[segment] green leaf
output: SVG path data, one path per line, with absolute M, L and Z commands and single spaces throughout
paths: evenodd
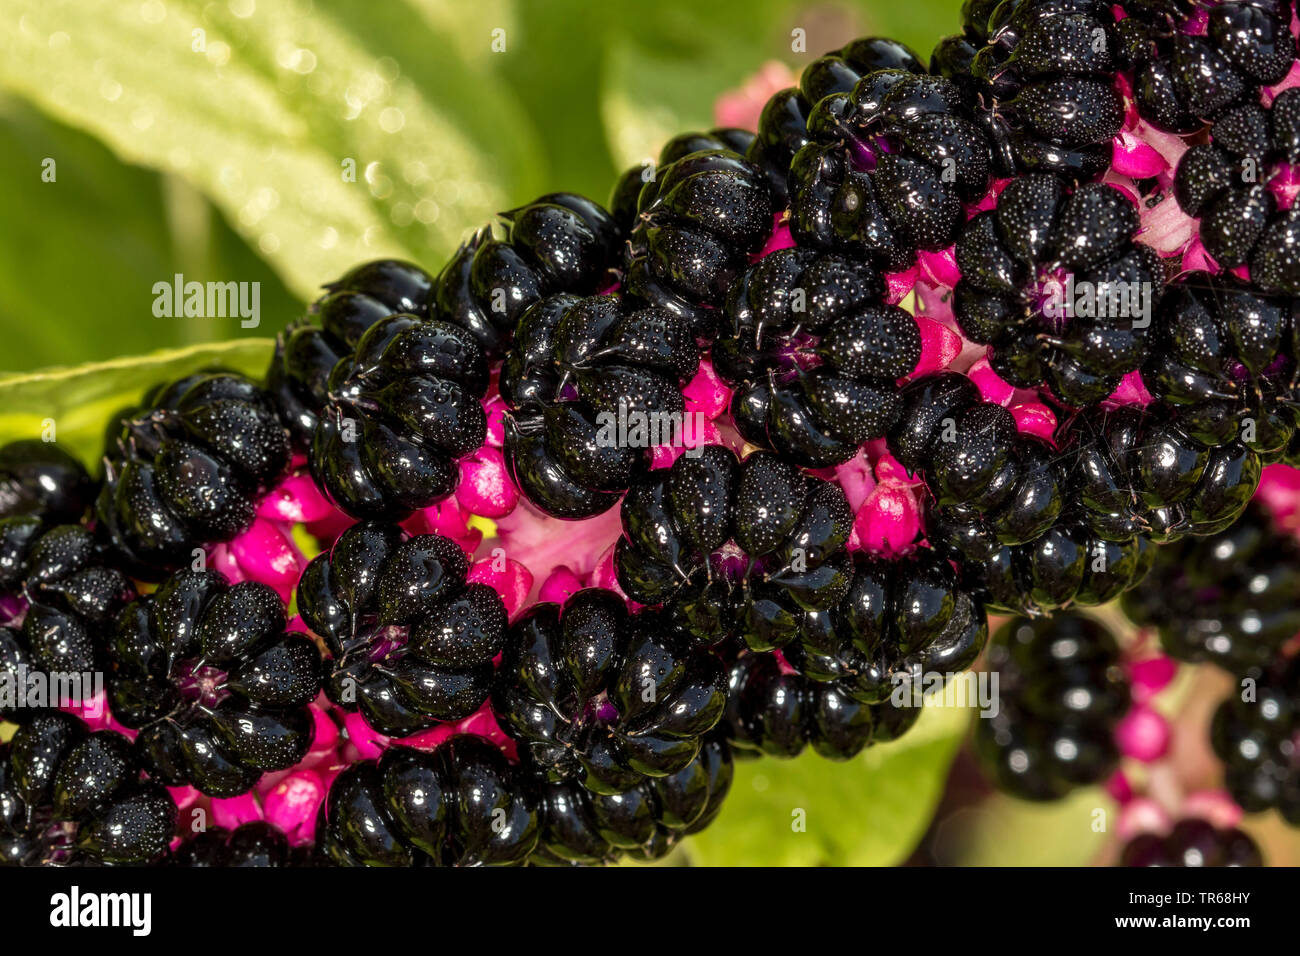
M 536 136 L 531 122 L 488 68 L 492 37 L 483 13 L 468 18 L 481 35 L 463 34 L 438 3 L 357 4 L 346 0 L 319 0 L 311 5 L 234 0 L 219 4 L 188 0 L 92 4 L 67 0 L 12 0 L 0 25 L 6 55 L 0 59 L 0 83 L 63 121 L 94 133 L 127 161 L 173 172 L 201 189 L 300 296 L 311 298 L 320 285 L 363 259 L 389 255 L 411 257 L 435 270 L 459 240 L 467 223 L 483 222 L 521 195 L 527 200 L 547 178 L 531 157 Z M 242 276 L 192 276 L 196 279 L 246 279 Z M 350 164 L 355 166 L 355 182 L 346 181 Z
M 690 862 L 700 865 L 740 866 L 891 865 L 904 861 L 924 832 L 941 795 L 948 769 L 968 725 L 970 712 L 962 708 L 925 707 L 917 724 L 899 740 L 869 748 L 851 762 L 830 762 L 809 751 L 792 760 L 763 759 L 736 763 L 736 779 L 719 818 L 707 829 L 688 841 L 685 853 Z M 806 830 L 797 833 L 793 827 L 800 809 Z
M 149 388 L 207 367 L 221 367 L 259 377 L 265 370 L 274 342 L 266 338 L 250 339 L 164 350 L 141 356 L 78 366 L 0 377 L 0 444 L 23 438 L 43 437 L 52 423 L 54 438 L 92 467 L 102 453 L 107 426 L 115 413 L 138 402 Z
M 179 272 L 195 276 L 234 277 L 260 284 L 260 312 L 267 327 L 276 327 L 302 310 L 273 272 L 234 233 L 206 199 L 176 179 L 122 163 L 94 137 L 45 117 L 22 100 L 0 94 L 0 181 L 11 185 L 4 193 L 5 228 L 0 231 L 0 314 L 5 332 L 2 366 L 13 371 L 87 362 L 112 356 L 245 336 L 237 318 L 154 317 L 152 284 Z M 41 178 L 46 158 L 55 160 L 53 182 Z

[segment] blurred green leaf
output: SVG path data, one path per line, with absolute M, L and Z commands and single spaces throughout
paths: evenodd
M 520 189 L 534 193 L 542 172 L 530 160 L 533 126 L 490 72 L 464 58 L 451 26 L 404 3 L 365 4 L 326 0 L 311 5 L 191 0 L 122 4 L 84 0 L 14 0 L 3 23 L 4 56 L 0 58 L 0 83 L 68 123 L 91 131 L 127 160 L 176 173 L 203 190 L 297 293 L 309 298 L 321 283 L 364 259 L 387 255 L 411 257 L 435 268 L 457 242 L 466 223 L 484 221 Z M 488 30 L 480 39 L 485 52 L 493 40 Z
M 0 377 L 0 445 L 16 439 L 42 437 L 47 420 L 54 422 L 56 439 L 92 467 L 102 451 L 107 427 L 114 413 L 138 402 L 148 388 L 207 367 L 221 367 L 260 377 L 270 358 L 273 343 L 271 339 L 259 338 L 157 351 L 150 354 L 87 365 Z
M 869 748 L 858 757 L 846 763 L 828 761 L 809 751 L 792 760 L 763 759 L 736 763 L 736 779 L 718 820 L 686 844 L 686 856 L 694 864 L 742 866 L 893 865 L 905 859 L 924 832 L 940 796 L 947 772 L 970 720 L 967 709 L 925 707 L 917 724 L 898 741 Z M 805 832 L 794 832 L 795 810 L 804 810 Z
M 277 327 L 302 309 L 267 265 L 257 258 L 204 198 L 176 180 L 121 163 L 93 137 L 47 118 L 17 99 L 0 97 L 0 181 L 11 186 L 4 192 L 5 228 L 0 231 L 0 317 L 6 343 L 0 363 L 10 371 L 94 361 L 114 352 L 124 354 L 246 336 L 237 318 L 157 318 L 152 314 L 153 284 L 181 272 L 196 276 L 233 277 L 260 283 L 260 310 L 267 327 Z M 42 163 L 46 157 L 56 160 L 56 180 L 41 181 Z

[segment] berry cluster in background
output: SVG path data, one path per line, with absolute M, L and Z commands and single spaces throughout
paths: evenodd
M 32 439 L 0 447 L 0 676 L 26 689 L 31 675 L 103 675 L 96 695 L 0 698 L 0 719 L 17 727 L 0 747 L 0 863 L 18 865 L 566 865 L 658 860 L 722 813 L 736 760 L 815 754 L 841 761 L 905 734 L 921 716 L 921 694 L 963 681 L 977 661 L 1000 682 L 998 713 L 975 720 L 974 748 L 991 783 L 1019 799 L 1045 802 L 1100 783 L 1118 803 L 1125 865 L 1260 865 L 1262 853 L 1236 823 L 1268 809 L 1300 827 L 1300 480 L 1300 24 L 1289 0 L 965 0 L 960 32 L 938 41 L 928 61 L 894 40 L 869 36 L 819 58 L 765 104 L 756 128 L 684 132 L 615 182 L 607 207 L 574 193 L 547 193 L 476 231 L 444 265 L 380 260 L 356 265 L 280 335 L 263 379 L 214 368 L 153 387 L 110 422 L 94 474 L 56 445 Z M 1167 757 L 1169 724 L 1152 703 L 1181 664 L 1213 664 L 1239 682 L 1210 729 L 1226 793 L 1147 792 L 1141 769 Z M 1116 606 L 1157 642 L 1119 642 L 1106 620 Z

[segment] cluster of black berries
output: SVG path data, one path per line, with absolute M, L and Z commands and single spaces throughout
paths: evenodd
M 1078 615 L 1062 614 L 1048 620 L 1013 619 L 1002 626 L 991 641 L 988 659 L 990 673 L 998 675 L 998 714 L 976 722 L 975 745 L 986 775 L 1002 790 L 1025 800 L 1056 800 L 1076 787 L 1102 782 L 1118 764 L 1119 752 L 1112 735 L 1116 724 L 1129 707 L 1129 688 L 1119 669 L 1119 650 L 1113 635 L 1098 622 Z
M 769 184 L 762 172 L 733 148 L 742 142 L 728 130 L 716 134 L 675 140 L 667 145 L 656 168 L 633 167 L 620 182 L 614 200 L 627 207 L 632 184 L 643 179 L 629 227 L 629 241 L 624 266 L 624 286 L 628 293 L 656 308 L 674 314 L 693 336 L 709 340 L 717 329 L 717 315 L 733 285 L 754 254 L 759 253 L 772 231 L 775 211 Z M 625 208 L 616 212 L 626 220 L 629 211 Z
M 1300 704 L 1300 660 L 1286 648 L 1300 628 L 1296 594 L 1300 592 L 1300 547 L 1294 537 L 1275 528 L 1271 514 L 1261 505 L 1253 505 L 1237 523 L 1217 535 L 1184 541 L 1160 551 L 1148 581 L 1124 597 L 1123 610 L 1139 625 L 1157 627 L 1164 650 L 1181 661 L 1213 663 L 1239 678 L 1239 687 L 1216 710 L 1211 729 L 1211 744 L 1225 766 L 1226 785 L 1234 800 L 1250 813 L 1276 807 L 1291 825 L 1300 825 L 1300 761 L 1297 757 Z
M 8 743 L 0 745 L 0 866 L 65 865 L 143 865 L 164 858 L 176 826 L 176 806 L 166 789 L 156 781 L 140 779 L 140 763 L 129 739 L 113 731 L 89 732 L 77 717 L 45 710 L 20 726 Z
M 581 298 L 564 293 L 541 300 L 524 313 L 500 375 L 500 393 L 512 410 L 506 420 L 505 453 L 513 478 L 530 501 L 546 513 L 569 520 L 588 517 L 610 509 L 633 481 L 649 467 L 654 445 L 680 445 L 695 432 L 680 389 L 698 371 L 699 353 L 691 326 L 676 312 L 617 294 Z
M 1146 355 L 1154 312 L 1163 288 L 1164 269 L 1156 252 L 1133 239 L 1140 225 L 1136 205 L 1115 187 L 1089 182 L 1069 192 L 1058 178 L 1047 174 L 1028 174 L 1012 180 L 999 194 L 995 208 L 975 215 L 956 242 L 956 258 L 963 274 L 955 290 L 954 311 L 963 331 L 972 341 L 991 344 L 991 365 L 1010 384 L 1030 388 L 1046 381 L 1059 399 L 1075 407 L 1099 402 L 1113 392 L 1125 374 L 1138 369 Z
M 1261 506 L 1252 505 L 1234 525 L 1218 534 L 1202 538 L 1188 538 L 1159 549 L 1147 579 L 1123 596 L 1124 611 L 1137 625 L 1157 627 L 1163 648 L 1172 658 L 1193 663 L 1210 662 L 1237 676 L 1257 674 L 1268 666 L 1300 628 L 1300 608 L 1295 597 L 1300 593 L 1300 544 L 1291 536 L 1274 529 L 1271 515 Z
M 962 6 L 963 32 L 940 40 L 931 56 L 931 72 L 951 79 L 962 88 L 968 106 L 994 144 L 994 156 L 1003 175 L 1044 172 L 1085 180 L 1103 173 L 1110 161 L 1109 141 L 1122 129 L 1123 103 L 1114 82 L 1117 70 L 1124 62 L 1112 8 L 1098 0 L 1035 0 L 1014 4 L 983 0 L 970 0 Z
M 89 676 L 102 670 L 104 653 L 118 613 L 136 594 L 132 580 L 114 564 L 112 552 L 82 525 L 66 524 L 47 527 L 31 515 L 0 520 L 0 590 L 25 604 L 18 627 L 0 627 L 0 670 L 18 680 L 24 672 Z M 77 701 L 67 700 L 44 700 L 39 705 L 53 707 Z M 21 714 L 10 712 L 5 717 L 17 720 Z
M 1253 100 L 1222 113 L 1210 129 L 1210 143 L 1192 146 L 1180 159 L 1174 182 L 1176 199 L 1184 212 L 1199 219 L 1199 233 L 1206 250 L 1224 270 L 1249 264 L 1251 280 L 1264 290 L 1293 296 L 1300 295 L 1300 210 L 1279 208 L 1269 183 L 1281 167 L 1289 171 L 1300 159 L 1300 89 L 1287 89 L 1265 107 Z
M 121 418 L 106 458 L 104 483 L 94 510 L 101 531 L 119 554 L 122 567 L 139 577 L 156 581 L 165 572 L 190 563 L 197 547 L 231 539 L 249 527 L 257 501 L 285 471 L 290 461 L 290 442 L 271 395 L 254 382 L 233 373 L 200 372 L 149 392 L 140 408 Z
M 1190 436 L 1209 446 L 1239 442 L 1268 461 L 1300 461 L 1300 441 L 1295 440 L 1300 417 L 1300 341 L 1300 299 L 1266 293 L 1229 275 L 1218 277 L 1202 272 L 1190 272 L 1171 283 L 1156 318 L 1154 346 L 1142 374 L 1152 393 L 1177 409 L 1179 421 Z
M 778 653 L 759 653 L 743 646 L 731 655 L 726 726 L 737 754 L 761 753 L 783 757 L 796 756 L 807 746 L 828 759 L 848 760 L 869 744 L 896 739 L 917 721 L 925 694 L 936 689 L 933 675 L 947 677 L 971 667 L 987 639 L 987 623 L 981 601 L 961 586 L 951 564 L 928 548 L 893 560 L 854 555 L 849 588 L 834 605 L 806 613 L 797 638 Z
M 863 442 L 883 436 L 896 420 L 900 407 L 898 380 L 912 373 L 921 355 L 921 338 L 914 319 L 902 309 L 882 303 L 883 281 L 871 264 L 838 254 L 797 247 L 773 252 L 748 269 L 735 283 L 726 303 L 730 329 L 712 345 L 714 370 L 734 388 L 730 410 L 738 431 L 751 444 L 776 451 L 782 459 L 804 467 L 823 468 L 850 460 Z
M 116 720 L 137 732 L 136 747 L 150 776 L 171 786 L 190 784 L 209 796 L 230 797 L 248 792 L 267 772 L 287 769 L 304 758 L 314 738 L 314 721 L 307 708 L 321 688 L 320 655 L 313 641 L 301 634 L 286 632 L 285 605 L 270 586 L 249 581 L 231 585 L 220 572 L 186 570 L 169 577 L 157 590 L 123 607 L 108 643 L 107 697 Z
M 458 720 L 475 712 L 489 696 L 493 674 L 493 661 L 506 645 L 507 613 L 500 596 L 490 586 L 466 581 L 470 565 L 460 545 L 437 534 L 408 536 L 399 526 L 366 521 L 346 529 L 331 547 L 311 560 L 297 587 L 297 608 L 307 626 L 322 639 L 329 655 L 323 686 L 331 701 L 349 711 L 360 711 L 375 730 L 391 736 L 407 736 L 442 721 Z
M 807 747 L 828 760 L 847 760 L 859 754 L 866 746 L 898 738 L 920 718 L 920 708 L 908 691 L 906 706 L 897 706 L 889 700 L 879 704 L 867 704 L 843 692 L 834 682 L 814 680 L 785 665 L 777 654 L 740 651 L 728 674 L 728 700 L 724 726 L 737 759 L 766 755 L 783 758 L 797 757 Z
M 903 467 L 924 477 L 933 500 L 926 520 L 930 545 L 958 563 L 965 584 L 975 590 L 991 608 L 1033 614 L 1068 606 L 1103 604 L 1137 582 L 1145 572 L 1150 545 L 1143 527 L 1134 522 L 1107 525 L 1081 505 L 1077 495 L 1077 449 L 1063 454 L 1043 439 L 1018 432 L 1013 415 L 1000 405 L 984 402 L 972 381 L 957 373 L 943 372 L 913 381 L 904 390 L 904 411 L 890 436 L 890 445 Z
M 1141 0 L 1113 8 L 1097 0 L 967 0 L 961 34 L 940 41 L 928 67 L 898 42 L 867 37 L 817 59 L 765 105 L 756 135 L 732 128 L 683 134 L 618 180 L 608 211 L 576 194 L 548 193 L 473 234 L 435 277 L 414 264 L 384 259 L 353 268 L 279 338 L 263 385 L 226 371 L 201 372 L 154 390 L 112 428 L 102 484 L 56 447 L 32 441 L 0 450 L 0 673 L 106 670 L 112 714 L 136 736 L 91 731 L 52 702 L 2 712 L 21 727 L 0 753 L 0 858 L 7 862 L 170 863 L 191 866 L 574 864 L 656 859 L 718 815 L 738 756 L 816 754 L 843 760 L 911 728 L 934 678 L 969 669 L 988 639 L 986 608 L 1026 614 L 1000 629 L 989 651 L 1001 712 L 978 725 L 977 745 L 998 785 L 1026 799 L 1052 799 L 1104 777 L 1119 759 L 1111 735 L 1129 703 L 1113 637 L 1092 619 L 1045 612 L 1109 601 L 1142 581 L 1160 544 L 1175 542 L 1148 589 L 1127 599 L 1180 658 L 1217 660 L 1259 684 L 1217 713 L 1214 739 L 1239 802 L 1299 820 L 1297 660 L 1278 653 L 1295 624 L 1296 558 L 1255 512 L 1237 526 L 1267 461 L 1300 461 L 1299 220 L 1287 197 L 1300 153 L 1300 95 L 1263 96 L 1296 62 L 1290 0 L 1231 0 L 1203 10 L 1187 0 Z M 456 491 L 461 460 L 484 444 L 492 383 L 506 403 L 504 458 L 523 495 L 544 514 L 577 521 L 622 505 L 614 591 L 591 588 L 509 618 L 500 594 L 477 582 L 458 543 L 398 524 Z M 316 733 L 309 703 L 321 692 L 382 734 L 404 738 L 490 706 L 509 742 L 456 734 L 429 751 L 402 745 L 341 770 L 318 817 L 315 850 L 292 849 L 285 834 L 263 823 L 188 837 L 169 853 L 176 809 L 163 786 L 192 785 L 210 797 L 233 797 L 304 758 Z M 287 608 L 272 588 L 199 569 L 205 548 L 240 536 L 297 451 L 317 484 L 355 523 L 310 562 L 297 586 L 296 610 L 319 641 L 287 631 Z M 1129 91 L 1144 119 L 1176 133 L 1210 130 L 1180 161 L 1174 191 L 1220 267 L 1249 266 L 1250 279 L 1190 273 L 1169 284 L 1126 193 L 1103 182 Z M 951 301 L 956 321 L 1011 386 L 1044 387 L 1063 420 L 1050 441 L 1019 431 L 1015 416 L 954 371 L 921 376 L 922 327 L 886 299 L 886 274 L 947 268 L 949 246 L 961 273 Z M 822 476 L 880 438 L 930 492 L 923 543 L 895 559 L 848 552 L 854 518 L 843 489 Z M 1168 836 L 1134 840 L 1124 855 L 1132 863 L 1256 862 L 1249 839 L 1186 820 Z M 684 394 L 706 353 L 733 395 L 722 444 L 699 444 Z M 1106 401 L 1137 370 L 1157 400 L 1145 408 Z M 761 255 L 784 225 L 797 245 Z
M 991 163 L 988 139 L 969 115 L 956 84 L 946 78 L 928 75 L 910 53 L 902 66 L 868 71 L 849 88 L 841 84 L 853 77 L 812 64 L 801 80 L 812 107 L 807 120 L 808 142 L 792 158 L 788 175 L 791 233 L 801 245 L 866 259 L 891 272 L 909 268 L 918 250 L 941 250 L 956 240 L 966 220 L 963 204 L 978 200 L 987 189 Z M 895 50 L 887 50 L 886 60 L 896 59 Z
M 670 468 L 651 471 L 630 490 L 621 508 L 624 532 L 615 551 L 615 568 L 621 589 L 636 602 L 661 608 L 672 626 L 705 645 L 738 636 L 752 649 L 765 651 L 785 646 L 800 636 L 810 613 L 827 609 L 847 593 L 853 569 L 846 548 L 854 517 L 839 486 L 808 475 L 769 452 L 753 452 L 740 462 L 726 447 L 711 445 L 682 454 Z
M 1208 821 L 1196 818 L 1179 820 L 1167 835 L 1144 833 L 1130 840 L 1123 849 L 1120 862 L 1125 867 L 1254 867 L 1263 865 L 1263 859 L 1257 845 L 1249 835 L 1235 827 L 1219 828 Z
M 1224 762 L 1226 786 L 1236 802 L 1247 812 L 1261 812 L 1275 807 L 1284 820 L 1293 826 L 1300 826 L 1300 755 L 1297 751 L 1297 742 L 1300 738 L 1300 657 L 1279 658 L 1256 679 L 1247 680 L 1216 710 L 1211 727 L 1211 742 L 1217 756 Z

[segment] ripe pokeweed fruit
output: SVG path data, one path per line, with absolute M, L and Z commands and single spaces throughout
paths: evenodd
M 1171 284 L 1156 316 L 1157 337 L 1142 373 L 1153 395 L 1176 407 L 1181 421 L 1192 437 L 1212 446 L 1238 440 L 1270 462 L 1284 456 L 1295 436 L 1300 414 L 1300 344 L 1296 341 L 1300 303 L 1292 297 L 1267 294 L 1232 278 L 1192 271 Z
M 655 177 L 643 185 L 638 200 L 636 219 L 625 257 L 625 289 L 656 308 L 676 314 L 696 337 L 711 338 L 718 313 L 734 280 L 746 267 L 750 256 L 760 251 L 772 231 L 774 208 L 768 182 L 759 169 L 732 149 L 707 149 L 687 154 L 655 172 Z
M 1144 409 L 1134 406 L 1107 407 L 1094 405 L 1060 424 L 1055 441 L 1071 467 L 1071 486 L 1081 507 L 1079 514 L 1095 532 L 1109 539 L 1135 528 L 1161 543 L 1189 534 L 1204 535 L 1220 531 L 1237 520 L 1260 482 L 1262 458 L 1238 439 L 1210 446 L 1195 438 L 1184 413 L 1176 407 L 1157 403 Z
M 1279 656 L 1257 679 L 1254 693 L 1230 695 L 1216 710 L 1211 726 L 1211 742 L 1216 754 L 1225 764 L 1225 784 L 1233 799 L 1249 814 L 1276 808 L 1290 826 L 1300 826 L 1300 772 L 1295 759 L 1295 737 L 1300 728 L 1300 658 Z
M 719 814 L 734 774 L 731 747 L 716 731 L 704 741 L 697 756 L 684 768 L 666 776 L 649 778 L 626 791 L 610 794 L 594 792 L 574 781 L 541 782 L 539 790 L 541 833 L 538 845 L 529 862 L 535 865 L 608 864 L 624 858 L 645 862 L 663 857 L 687 836 L 705 829 Z
M 427 306 L 428 316 L 470 330 L 488 356 L 495 359 L 508 349 L 513 332 L 524 310 L 545 296 L 563 292 L 586 296 L 599 291 L 609 282 L 608 271 L 616 262 L 625 234 L 606 210 L 586 197 L 570 193 L 551 193 L 499 216 L 506 225 L 505 238 L 496 238 L 491 225 L 479 229 L 460 248 L 434 280 Z
M 95 498 L 96 487 L 83 465 L 62 447 L 54 443 L 35 439 L 10 442 L 0 448 L 0 519 L 21 515 L 32 515 L 52 523 L 75 522 L 81 519 Z
M 275 351 L 266 374 L 266 385 L 297 448 L 307 448 L 324 409 L 330 400 L 330 375 L 337 364 L 353 352 L 367 330 L 378 321 L 399 312 L 427 318 L 427 300 L 433 279 L 415 264 L 398 260 L 375 260 L 357 266 L 326 287 L 328 292 L 312 305 L 310 318 L 291 324 L 277 336 Z
M 1119 651 L 1113 635 L 1098 622 L 1081 616 L 1065 614 L 1042 620 L 1013 619 L 1002 626 L 990 642 L 989 667 L 999 675 L 999 713 L 976 722 L 976 750 L 986 774 L 998 788 L 1023 800 L 1058 800 L 1075 788 L 1104 781 L 1119 761 L 1119 752 L 1113 738 L 1114 727 L 1129 707 L 1129 689 L 1118 668 Z
M 1146 581 L 1124 595 L 1122 607 L 1135 624 L 1158 627 L 1162 647 L 1171 657 L 1188 662 L 1212 662 L 1234 674 L 1246 676 L 1266 668 L 1287 641 L 1300 630 L 1300 611 L 1293 597 L 1300 592 L 1300 546 L 1293 537 L 1274 529 L 1270 515 L 1259 505 L 1251 505 L 1237 522 L 1218 534 L 1200 538 L 1189 537 L 1160 549 Z
M 493 659 L 503 650 L 508 616 L 500 596 L 488 585 L 467 582 L 468 560 L 458 544 L 437 534 L 409 536 L 398 526 L 368 521 L 348 528 L 331 547 L 311 560 L 298 585 L 298 609 L 308 627 L 323 640 L 330 656 L 326 664 L 325 691 L 344 710 L 359 711 L 374 730 L 389 736 L 404 737 L 437 723 L 468 717 L 487 700 L 493 675 Z
M 307 636 L 286 631 L 285 606 L 272 588 L 250 580 L 231 585 L 220 572 L 183 570 L 166 579 L 157 590 L 123 607 L 108 645 L 107 697 L 116 720 L 139 733 L 134 744 L 150 777 L 171 786 L 189 784 L 211 797 L 231 797 L 248 792 L 266 773 L 289 768 L 306 756 L 315 732 L 308 705 L 321 689 L 320 652 Z
M 401 746 L 389 747 L 378 761 L 355 762 L 336 777 L 319 812 L 316 841 L 319 852 L 335 866 L 401 866 L 424 865 L 469 866 L 521 864 L 536 846 L 540 830 L 537 800 L 526 774 L 521 774 L 492 743 L 477 737 L 457 734 L 430 752 Z
M 130 740 L 114 731 L 91 732 L 81 721 L 65 713 L 44 711 L 19 728 L 7 744 L 0 745 L 0 866 L 71 865 L 142 865 L 163 858 L 176 825 L 176 805 L 163 785 L 143 779 Z
M 915 70 L 892 68 L 864 74 L 849 91 L 828 93 L 815 103 L 807 123 L 812 140 L 792 158 L 789 177 L 791 232 L 799 243 L 874 261 L 878 266 L 896 271 L 910 266 L 915 250 L 939 250 L 953 243 L 966 219 L 962 204 L 977 199 L 987 188 L 990 169 L 989 143 L 964 106 L 957 86 L 947 79 L 925 75 L 917 63 Z
M 96 521 L 121 558 L 121 566 L 136 576 L 153 581 L 191 559 L 194 547 L 230 540 L 246 529 L 253 519 L 256 502 L 282 474 L 289 464 L 290 444 L 287 431 L 280 422 L 271 395 L 249 380 L 233 373 L 211 372 L 194 374 L 149 393 L 141 410 L 121 421 L 115 444 L 106 461 L 104 483 L 95 507 Z
M 1130 840 L 1121 851 L 1120 865 L 1131 867 L 1254 867 L 1263 865 L 1262 855 L 1256 842 L 1245 832 L 1235 827 L 1217 827 L 1206 819 L 1188 818 L 1177 822 L 1168 834 L 1142 833 Z
M 1175 195 L 1183 211 L 1199 220 L 1199 235 L 1206 250 L 1224 270 L 1249 264 L 1251 278 L 1262 290 L 1294 296 L 1300 293 L 1300 221 L 1292 209 L 1282 207 L 1270 184 L 1276 175 L 1285 178 L 1300 159 L 1300 90 L 1290 89 L 1280 93 L 1267 106 L 1251 101 L 1223 112 L 1210 129 L 1210 141 L 1193 146 L 1180 158 L 1174 179 Z
M 783 758 L 797 757 L 807 747 L 826 759 L 841 761 L 850 759 L 872 744 L 897 739 L 919 719 L 920 707 L 898 707 L 888 701 L 875 705 L 864 703 L 844 693 L 834 683 L 815 681 L 781 665 L 776 654 L 741 651 L 728 670 L 728 697 L 724 725 L 737 759 L 765 755 Z
M 486 436 L 486 415 L 481 401 L 488 384 L 488 364 L 482 349 L 472 333 L 453 323 L 398 313 L 379 320 L 362 335 L 352 353 L 340 360 L 328 377 L 329 401 L 320 414 L 307 455 L 315 481 L 343 511 L 356 518 L 400 520 L 447 497 L 454 491 L 459 475 L 456 461 L 480 447 Z
M 956 258 L 963 275 L 956 288 L 954 311 L 962 330 L 973 341 L 990 344 L 993 368 L 1012 385 L 1034 387 L 1046 381 L 1061 400 L 1077 407 L 1097 402 L 1111 394 L 1124 375 L 1138 368 L 1146 356 L 1151 335 L 1149 326 L 1163 286 L 1163 265 L 1154 250 L 1132 239 L 1139 228 L 1138 210 L 1124 194 L 1107 184 L 1085 184 L 1068 193 L 1057 179 L 1043 173 L 1016 178 L 999 194 L 996 208 L 975 215 L 956 244 Z
M 982 650 L 989 631 L 981 600 L 963 588 L 951 564 L 927 547 L 893 560 L 855 554 L 850 590 L 835 607 L 811 614 L 799 640 L 785 649 L 786 658 L 804 677 L 832 685 L 839 695 L 872 705 L 887 703 L 900 685 L 921 687 L 934 673 L 949 676 L 968 669 Z
M 884 436 L 901 409 L 897 380 L 911 374 L 921 356 L 921 338 L 915 320 L 904 310 L 882 303 L 883 282 L 871 265 L 834 254 L 793 247 L 773 252 L 751 267 L 734 286 L 727 305 L 731 333 L 717 338 L 712 351 L 714 370 L 734 388 L 730 413 L 742 435 L 751 444 L 775 450 L 783 460 L 814 468 L 839 464 L 853 457 L 864 441 Z
M 935 51 L 931 62 L 942 74 L 962 83 L 970 106 L 987 130 L 1003 175 L 1025 172 L 1057 174 L 1070 179 L 1087 180 L 1103 173 L 1110 161 L 1109 140 L 1119 132 L 1123 121 L 1123 102 L 1114 84 L 1118 43 L 1114 16 L 1106 5 L 1096 0 L 1033 0 L 1020 4 L 977 5 L 983 17 L 968 14 L 962 39 L 946 38 Z M 971 79 L 960 79 L 968 71 Z
M 639 603 L 661 607 L 668 621 L 695 641 L 711 644 L 736 635 L 757 651 L 784 646 L 799 636 L 809 612 L 829 608 L 847 592 L 852 567 L 845 547 L 854 519 L 840 487 L 806 474 L 768 452 L 754 452 L 739 463 L 729 448 L 707 445 L 696 454 L 683 454 L 670 468 L 651 471 L 631 488 L 621 509 L 624 533 L 615 550 L 615 571 L 623 592 Z
M 20 688 L 26 684 L 22 669 L 49 674 L 91 674 L 102 670 L 103 651 L 119 610 L 136 595 L 132 581 L 112 563 L 111 554 L 90 530 L 80 525 L 44 526 L 38 518 L 27 515 L 0 520 L 0 592 L 22 600 L 26 605 L 20 625 L 0 628 L 0 672 Z M 31 713 L 28 707 L 19 705 L 0 708 L 6 719 L 23 723 Z M 39 706 L 55 707 L 76 701 L 60 699 L 39 700 Z
M 1235 105 L 1256 100 L 1260 86 L 1278 83 L 1287 75 L 1296 56 L 1296 41 L 1290 31 L 1291 3 L 1287 0 L 1235 0 L 1210 6 L 1203 29 L 1189 29 L 1201 8 L 1189 2 L 1125 4 L 1126 18 L 1116 25 L 1118 63 L 1132 71 L 1133 95 L 1141 116 L 1161 129 L 1182 133 L 1194 132 Z
M 726 695 L 722 665 L 716 657 L 672 630 L 658 614 L 629 615 L 621 598 L 609 591 L 589 587 L 573 595 L 564 605 L 538 603 L 512 626 L 492 695 L 493 709 L 505 730 L 518 741 L 522 762 L 551 781 L 575 780 L 594 792 L 608 794 L 626 792 L 648 778 L 664 778 L 683 770 L 699 753 L 705 735 L 722 716 Z
M 681 443 L 695 430 L 686 412 L 682 388 L 696 373 L 700 354 L 690 327 L 676 313 L 616 294 L 581 298 L 565 295 L 544 299 L 523 314 L 512 350 L 501 367 L 500 392 L 510 409 L 506 418 L 505 456 L 516 483 L 529 501 L 548 514 L 567 519 L 583 518 L 608 510 L 636 477 L 649 467 L 653 445 Z

